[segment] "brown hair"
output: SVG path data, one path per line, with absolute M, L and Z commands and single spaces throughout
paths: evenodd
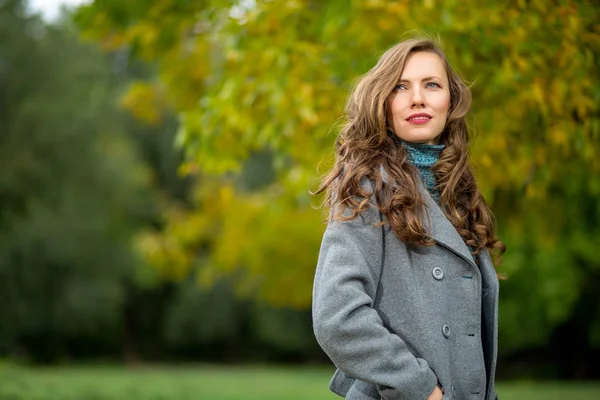
M 336 159 L 334 167 L 323 179 L 315 194 L 326 191 L 325 204 L 335 209 L 332 219 L 343 220 L 352 219 L 367 208 L 371 193 L 361 187 L 360 183 L 366 178 L 374 182 L 374 193 L 378 208 L 386 218 L 398 238 L 403 241 L 426 245 L 434 245 L 434 240 L 427 235 L 422 222 L 424 203 L 416 182 L 419 178 L 418 171 L 408 160 L 408 154 L 404 147 L 397 144 L 390 132 L 387 107 L 388 98 L 399 80 L 409 56 L 422 51 L 435 53 L 443 60 L 449 81 L 450 103 L 446 125 L 439 139 L 445 146 L 433 168 L 440 197 L 440 207 L 466 243 L 476 255 L 485 247 L 496 250 L 498 259 L 505 250 L 505 245 L 496 237 L 494 217 L 479 191 L 469 163 L 469 132 L 465 118 L 471 103 L 471 91 L 451 66 L 442 50 L 432 39 L 407 39 L 392 47 L 381 56 L 376 65 L 358 81 L 348 99 L 345 109 L 345 121 L 335 143 Z M 384 186 L 381 169 L 385 171 L 388 179 Z M 352 211 L 351 215 L 343 217 L 346 207 Z

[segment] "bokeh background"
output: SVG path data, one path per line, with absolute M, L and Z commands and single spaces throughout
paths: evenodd
M 308 194 L 333 162 L 333 144 L 350 87 L 384 51 L 411 32 L 438 36 L 452 63 L 473 86 L 471 157 L 480 187 L 497 216 L 500 236 L 509 248 L 498 270 L 510 278 L 501 283 L 498 391 L 501 399 L 600 399 L 600 4 L 596 1 L 538 1 L 220 0 L 97 0 L 58 10 L 56 1 L 0 0 L 0 399 L 265 399 L 336 399 L 326 388 L 333 367 L 313 339 L 310 316 L 312 280 L 324 224 L 320 198 Z

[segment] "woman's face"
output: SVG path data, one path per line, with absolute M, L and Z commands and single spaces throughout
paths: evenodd
M 408 142 L 435 144 L 438 137 L 444 129 L 450 104 L 450 96 L 448 78 L 443 61 L 437 54 L 430 52 L 418 52 L 409 56 L 400 80 L 388 98 L 387 105 L 390 124 L 396 136 Z

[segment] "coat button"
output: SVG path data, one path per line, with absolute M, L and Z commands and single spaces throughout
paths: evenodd
M 445 337 L 448 338 L 450 335 L 450 327 L 446 324 L 444 324 L 442 328 L 442 332 Z
M 444 275 L 444 274 L 443 270 L 439 267 L 435 267 L 432 271 L 432 273 L 433 277 L 437 280 L 439 280 L 443 279 Z

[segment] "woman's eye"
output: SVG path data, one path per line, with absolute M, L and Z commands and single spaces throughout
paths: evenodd
M 426 84 L 426 87 L 432 87 L 441 88 L 441 87 L 438 83 L 432 82 L 430 82 Z M 431 85 L 433 86 L 430 86 Z
M 403 84 L 397 84 L 394 88 L 394 90 L 402 90 L 406 89 L 406 86 Z

